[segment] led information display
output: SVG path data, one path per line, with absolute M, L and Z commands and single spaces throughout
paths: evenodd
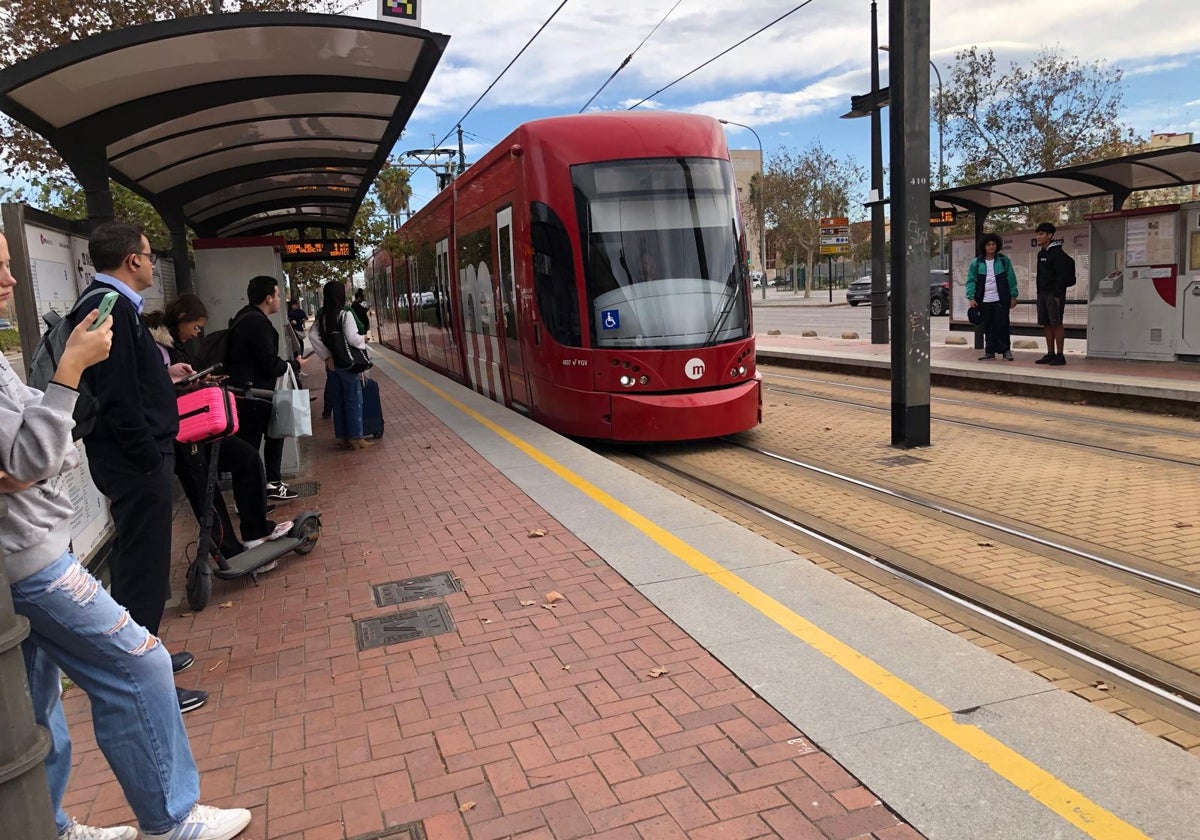
M 295 242 L 286 242 L 283 262 L 328 261 L 349 260 L 355 258 L 355 242 L 351 239 L 318 239 Z

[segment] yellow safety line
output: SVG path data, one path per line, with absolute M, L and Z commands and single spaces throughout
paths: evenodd
M 973 725 L 956 722 L 951 710 L 835 637 L 815 625 L 716 562 L 505 429 L 481 415 L 428 380 L 388 359 L 389 364 L 425 387 L 624 520 L 674 556 L 748 604 L 917 719 L 921 723 L 993 771 L 1096 840 L 1151 840 L 1148 836 L 1071 787 L 1002 742 Z

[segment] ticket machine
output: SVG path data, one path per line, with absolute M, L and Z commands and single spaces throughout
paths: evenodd
M 1200 361 L 1200 205 L 1188 205 L 1183 208 L 1183 265 L 1177 281 L 1176 306 L 1178 313 L 1178 335 L 1176 351 L 1179 357 Z
M 1187 286 L 1188 270 L 1194 280 L 1200 281 L 1200 269 L 1186 269 L 1188 256 L 1183 251 L 1189 229 L 1194 231 L 1200 209 L 1172 205 L 1091 215 L 1090 261 L 1092 268 L 1088 294 L 1088 356 L 1173 361 L 1180 355 L 1200 354 L 1200 290 L 1200 282 Z M 1195 290 L 1196 297 L 1188 325 L 1193 331 L 1190 344 L 1185 336 L 1184 307 L 1179 304 Z

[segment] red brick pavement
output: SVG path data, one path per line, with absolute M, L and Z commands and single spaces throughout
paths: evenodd
M 920 836 L 682 631 L 592 552 L 390 380 L 380 375 L 388 434 L 363 453 L 334 451 L 328 422 L 319 421 L 307 454 L 325 524 L 319 545 L 307 557 L 290 555 L 258 584 L 215 581 L 212 604 L 200 613 L 170 607 L 163 629 L 167 644 L 196 654 L 197 664 L 178 683 L 211 692 L 209 704 L 185 718 L 201 773 L 203 802 L 252 808 L 254 820 L 243 838 L 323 840 L 369 837 L 391 827 L 422 820 L 429 840 L 745 838 L 759 837 L 909 840 Z M 352 622 L 401 608 L 376 608 L 370 585 L 442 571 L 454 572 L 466 590 L 446 597 L 458 632 L 359 653 Z M 74 690 L 67 695 L 77 763 L 66 803 L 75 817 L 99 826 L 129 821 L 132 816 L 86 725 L 87 699 Z M 194 524 L 183 508 L 176 518 L 177 590 Z M 551 609 L 540 607 L 551 590 L 566 596 Z

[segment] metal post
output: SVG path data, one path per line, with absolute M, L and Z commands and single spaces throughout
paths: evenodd
M 871 185 L 874 192 L 874 202 L 871 207 L 871 344 L 887 344 L 889 340 L 889 316 L 888 311 L 886 267 L 884 249 L 885 228 L 884 217 L 881 109 L 877 107 L 871 109 Z M 877 3 L 871 0 L 871 88 L 872 94 L 879 89 L 879 65 Z
M 28 621 L 15 613 L 3 558 L 0 558 L 0 727 L 7 736 L 0 739 L 0 807 L 6 836 L 36 840 L 55 840 L 57 833 L 43 762 L 51 744 L 47 731 L 35 724 L 21 646 L 28 633 Z M 6 500 L 0 497 L 0 518 L 6 516 Z
M 766 300 L 765 237 L 765 199 L 763 194 L 765 175 L 765 158 L 761 139 L 755 130 L 750 126 L 724 119 L 718 119 L 720 123 L 727 125 L 735 125 L 749 130 L 754 136 L 758 145 L 760 156 L 758 202 L 759 251 L 760 266 L 762 273 L 762 298 Z
M 456 174 L 460 175 L 466 170 L 465 156 L 463 140 L 463 130 L 460 123 L 457 127 L 457 140 L 458 146 L 457 150 L 458 156 L 458 166 Z
M 938 138 L 939 149 L 938 168 L 938 190 L 945 190 L 944 167 L 944 108 L 942 79 L 937 65 L 931 60 L 930 65 L 934 71 L 937 81 L 938 98 L 937 103 Z M 944 243 L 945 233 L 945 226 L 939 226 L 939 268 L 943 269 L 947 267 Z
M 893 302 L 891 362 L 892 376 L 892 445 L 906 448 L 930 445 L 930 352 L 928 287 L 929 267 L 929 60 L 930 0 L 892 0 L 889 9 L 890 51 L 901 60 L 890 64 L 891 87 L 890 133 Z

